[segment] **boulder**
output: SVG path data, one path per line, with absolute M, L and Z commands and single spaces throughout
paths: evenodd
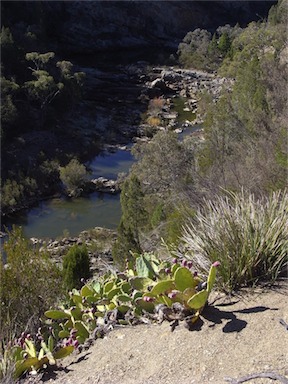
M 106 193 L 113 193 L 111 194 L 119 193 L 120 191 L 119 184 L 117 180 L 113 180 L 102 177 L 98 177 L 100 178 L 92 179 L 90 182 L 91 186 L 93 186 L 95 191 Z

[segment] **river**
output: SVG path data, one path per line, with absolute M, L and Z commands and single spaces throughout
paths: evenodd
M 110 66 L 103 70 L 103 65 L 93 67 L 91 61 L 84 63 L 79 63 L 77 70 L 82 69 L 87 73 L 87 82 L 86 99 L 79 111 L 79 119 L 71 120 L 71 129 L 77 129 L 77 124 L 81 123 L 81 128 L 83 132 L 91 130 L 91 126 L 96 126 L 100 134 L 107 134 L 111 136 L 110 142 L 117 144 L 119 135 L 127 133 L 124 143 L 131 143 L 129 127 L 139 125 L 139 117 L 141 110 L 137 97 L 140 93 L 139 81 L 122 67 L 116 66 L 113 73 Z M 20 213 L 11 220 L 5 222 L 6 228 L 10 228 L 13 224 L 21 226 L 26 237 L 47 238 L 54 238 L 66 235 L 74 236 L 86 229 L 98 226 L 112 229 L 116 229 L 119 223 L 121 215 L 121 209 L 119 195 L 93 193 L 88 196 L 71 199 L 64 198 L 56 198 L 41 202 L 33 208 Z M 91 171 L 90 178 L 96 178 L 101 176 L 111 179 L 117 179 L 118 173 L 128 173 L 134 160 L 130 150 L 118 149 L 113 152 L 104 152 L 103 155 L 92 158 L 86 165 Z
M 121 209 L 119 195 L 103 194 L 96 192 L 87 196 L 72 199 L 62 198 L 56 198 L 41 202 L 37 206 L 14 217 L 13 220 L 7 222 L 8 229 L 12 224 L 21 226 L 26 237 L 48 238 L 55 238 L 64 235 L 68 235 L 74 236 L 86 229 L 98 226 L 104 227 L 112 229 L 116 229 L 121 217 Z M 129 150 L 124 150 L 118 149 L 112 153 L 107 152 L 100 156 L 96 157 L 87 164 L 92 173 L 88 176 L 92 179 L 102 176 L 113 179 L 117 178 L 118 173 L 127 173 L 134 160 Z

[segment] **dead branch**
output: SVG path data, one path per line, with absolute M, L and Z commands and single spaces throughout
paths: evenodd
M 283 384 L 288 384 L 288 380 L 287 377 L 280 375 L 274 372 L 261 372 L 259 373 L 252 374 L 236 379 L 226 377 L 225 380 L 226 381 L 232 384 L 240 384 L 256 378 L 269 378 L 273 380 L 277 380 L 281 382 Z

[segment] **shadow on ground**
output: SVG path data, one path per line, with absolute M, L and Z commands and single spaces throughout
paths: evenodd
M 243 310 L 229 311 L 225 311 L 220 309 L 215 306 L 211 306 L 207 305 L 204 309 L 201 315 L 204 319 L 208 320 L 211 324 L 210 323 L 209 327 L 213 327 L 217 324 L 222 324 L 224 320 L 229 320 L 225 324 L 223 328 L 223 332 L 226 333 L 236 332 L 240 332 L 247 326 L 247 321 L 237 318 L 236 314 L 239 313 L 243 314 L 260 313 L 269 310 L 277 310 L 277 308 L 270 308 L 262 306 L 258 306 L 244 309 Z M 201 329 L 204 323 L 202 319 Z M 194 330 L 199 330 L 198 328 Z

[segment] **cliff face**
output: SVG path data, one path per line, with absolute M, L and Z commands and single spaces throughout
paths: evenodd
M 38 2 L 37 9 L 45 25 L 46 30 L 51 40 L 60 45 L 62 49 L 72 53 L 94 53 L 101 50 L 106 50 L 151 46 L 160 47 L 167 46 L 176 47 L 188 31 L 198 28 L 204 28 L 212 31 L 220 25 L 230 24 L 235 25 L 238 21 L 242 26 L 251 21 L 267 17 L 268 10 L 275 1 L 132 1 L 62 1 Z M 35 2 L 27 1 L 25 5 L 20 2 L 11 2 L 9 6 L 11 8 L 20 6 L 27 12 L 35 15 Z

